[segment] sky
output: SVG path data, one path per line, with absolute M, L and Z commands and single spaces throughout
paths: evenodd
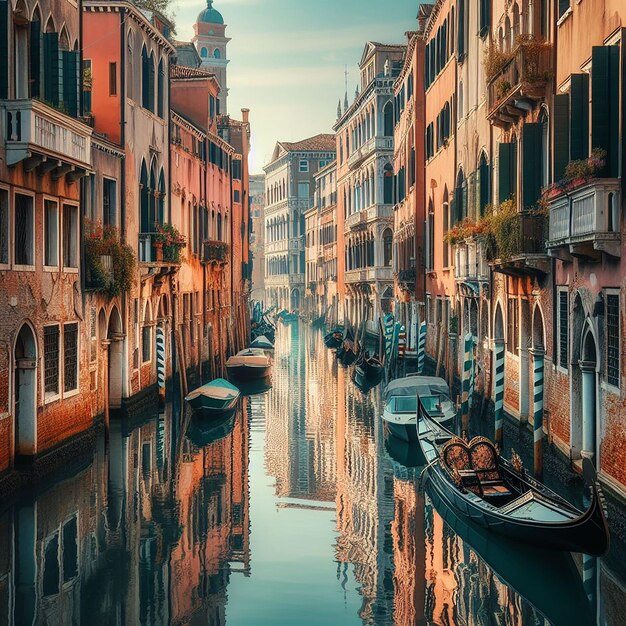
M 250 164 L 252 173 L 262 173 L 262 167 L 270 160 L 276 141 L 296 141 L 321 133 L 331 133 L 335 122 L 338 101 L 344 97 L 346 64 L 348 71 L 348 95 L 351 103 L 359 80 L 358 64 L 366 42 L 370 40 L 386 43 L 406 43 L 405 32 L 417 29 L 418 0 L 214 0 L 214 8 L 221 12 L 227 26 L 229 64 L 228 75 L 229 96 L 228 109 L 232 117 L 240 117 L 240 108 L 251 109 L 252 146 Z M 206 7 L 206 0 L 173 0 L 178 40 L 190 40 L 198 13 Z

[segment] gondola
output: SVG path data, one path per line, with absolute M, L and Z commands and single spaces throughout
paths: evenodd
M 337 350 L 336 355 L 340 366 L 346 368 L 353 364 L 357 360 L 358 356 L 356 350 L 355 340 L 352 332 L 348 330 L 345 337 L 342 342 L 341 346 Z
M 553 625 L 584 626 L 594 623 L 592 612 L 579 574 L 571 555 L 567 552 L 557 553 L 518 543 L 496 535 L 460 516 L 443 501 L 429 482 L 426 486 L 426 492 L 437 512 L 458 537 L 484 561 L 498 578 L 528 602 Z M 557 601 L 564 597 L 567 601 Z
M 375 386 L 381 381 L 384 371 L 384 366 L 378 358 L 374 356 L 369 356 L 367 352 L 359 360 L 356 365 L 357 369 L 361 370 L 362 375 L 368 382 L 371 386 Z
M 324 312 L 321 316 L 316 318 L 311 321 L 311 327 L 316 330 L 323 328 L 326 320 L 326 312 Z
M 511 462 L 500 457 L 494 444 L 486 437 L 476 437 L 469 442 L 457 437 L 434 420 L 418 396 L 418 414 L 417 427 L 420 446 L 428 465 L 423 473 L 437 496 L 460 516 L 501 535 L 543 548 L 585 553 L 594 556 L 601 556 L 607 552 L 609 545 L 609 534 L 604 509 L 603 496 L 600 491 L 593 465 L 589 459 L 583 459 L 583 470 L 585 481 L 591 490 L 591 502 L 587 511 L 581 511 L 526 473 L 518 457 Z
M 341 347 L 343 340 L 343 329 L 340 327 L 336 327 L 328 333 L 324 338 L 324 342 L 327 348 L 332 349 L 338 349 Z

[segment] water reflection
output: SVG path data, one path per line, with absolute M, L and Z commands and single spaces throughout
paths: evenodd
M 466 524 L 420 490 L 415 458 L 407 444 L 384 438 L 379 389 L 363 395 L 325 347 L 321 336 L 292 324 L 281 328 L 277 338 L 272 386 L 251 390 L 234 417 L 216 423 L 198 420 L 169 405 L 163 413 L 113 422 L 108 445 L 100 437 L 95 452 L 75 461 L 68 472 L 4 508 L 0 517 L 0 624 L 130 624 L 289 625 L 328 624 L 382 626 L 501 624 L 521 626 L 543 624 L 623 624 L 624 579 L 600 560 L 539 552 L 514 545 Z

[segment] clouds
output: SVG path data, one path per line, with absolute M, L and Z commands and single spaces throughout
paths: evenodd
M 415 0 L 396 0 L 392 3 L 384 3 L 378 0 L 219 0 L 214 0 L 214 7 L 221 12 L 228 27 L 227 35 L 233 39 L 228 46 L 229 65 L 228 84 L 230 90 L 229 110 L 234 116 L 241 107 L 250 107 L 254 151 L 251 157 L 251 170 L 258 173 L 270 155 L 277 140 L 297 140 L 321 132 L 332 132 L 338 99 L 343 99 L 345 65 L 349 71 L 349 95 L 350 99 L 359 80 L 358 62 L 366 42 L 370 40 L 398 43 L 405 42 L 405 32 L 416 28 L 415 18 L 418 4 Z M 206 5 L 205 0 L 176 0 L 175 5 L 178 39 L 187 40 L 193 36 L 192 26 L 198 14 Z

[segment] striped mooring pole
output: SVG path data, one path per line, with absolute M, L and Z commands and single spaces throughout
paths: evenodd
M 473 367 L 473 336 L 469 333 L 464 336 L 464 357 L 462 381 L 462 431 L 467 433 L 469 429 L 469 399 L 471 372 Z
M 385 345 L 385 355 L 388 362 L 391 357 L 392 353 L 393 342 L 394 326 L 395 328 L 394 318 L 392 314 L 386 314 L 384 318 Z
M 157 326 L 156 331 L 156 345 L 157 367 L 157 379 L 159 391 L 159 396 L 163 398 L 165 397 L 165 378 L 166 374 L 165 369 L 165 332 L 162 326 Z
M 402 360 L 405 358 L 407 339 L 406 333 L 406 329 L 403 324 L 399 329 L 398 336 L 398 359 Z
M 536 478 L 541 478 L 543 473 L 542 443 L 543 437 L 544 386 L 544 359 L 545 353 L 542 348 L 535 348 L 530 350 L 533 360 L 533 420 L 534 442 L 534 473 Z
M 505 353 L 505 345 L 503 340 L 496 339 L 494 349 L 494 367 L 495 375 L 494 379 L 495 395 L 495 442 L 502 448 L 503 436 L 503 414 L 504 392 Z
M 420 324 L 419 332 L 417 352 L 417 373 L 422 374 L 424 369 L 425 357 L 426 332 L 427 326 L 425 321 Z

